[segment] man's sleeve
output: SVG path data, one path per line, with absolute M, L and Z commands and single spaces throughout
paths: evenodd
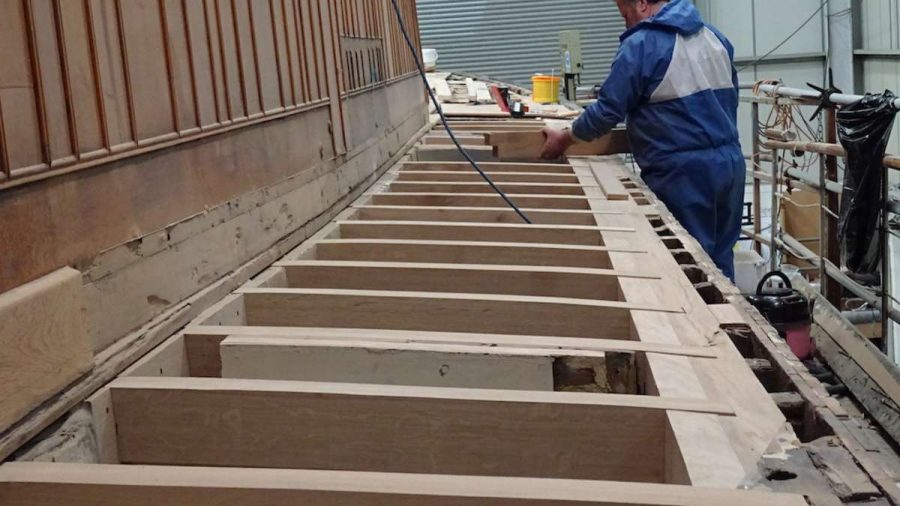
M 606 134 L 625 119 L 631 110 L 637 106 L 644 91 L 645 81 L 641 54 L 642 42 L 626 42 L 621 48 L 614 61 L 608 78 L 603 85 L 597 102 L 589 106 L 581 116 L 574 122 L 572 130 L 573 135 L 583 141 L 591 141 Z

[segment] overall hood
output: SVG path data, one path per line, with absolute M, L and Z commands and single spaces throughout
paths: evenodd
M 695 34 L 705 26 L 701 16 L 699 12 L 690 0 L 671 0 L 654 16 L 645 20 L 623 33 L 619 40 L 624 40 L 637 31 L 647 28 L 657 28 L 675 32 L 687 36 Z

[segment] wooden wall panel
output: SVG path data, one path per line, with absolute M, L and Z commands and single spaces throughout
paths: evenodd
M 105 130 L 101 116 L 102 106 L 101 101 L 102 95 L 98 89 L 96 58 L 93 46 L 94 36 L 88 33 L 88 24 L 86 4 L 80 1 L 76 2 L 56 0 L 58 10 L 62 43 L 65 47 L 63 54 L 68 72 L 69 85 L 71 89 L 71 102 L 78 134 L 78 149 L 81 154 L 86 154 L 106 148 Z
M 136 118 L 137 138 L 139 142 L 156 138 L 175 132 L 175 126 L 173 104 L 170 96 L 169 73 L 167 66 L 165 44 L 163 38 L 163 15 L 160 3 L 156 0 L 120 0 L 119 7 L 121 11 L 127 66 L 133 98 L 134 114 Z
M 174 104 L 178 132 L 190 131 L 199 128 L 198 112 L 195 96 L 195 87 L 192 62 L 186 22 L 186 14 L 183 0 L 160 0 L 160 5 L 163 11 L 167 65 L 170 75 L 170 88 L 174 96 Z
M 125 69 L 125 57 L 122 44 L 123 36 L 119 29 L 119 12 L 116 1 L 106 0 L 90 0 L 90 6 L 96 40 L 97 66 L 101 91 L 104 98 L 106 127 L 110 146 L 113 150 L 122 149 L 135 144 L 135 135 L 134 120 L 130 103 L 131 97 Z M 41 0 L 48 2 L 56 0 Z M 49 77 L 44 81 L 49 81 Z
M 200 128 L 204 128 L 217 125 L 219 121 L 218 103 L 218 92 L 212 58 L 211 45 L 211 36 L 206 15 L 206 0 L 181 0 L 184 9 L 187 43 L 190 51 L 189 58 L 194 86 L 195 111 Z
M 329 100 L 331 120 L 329 129 L 335 154 L 347 151 L 346 95 L 404 77 L 414 68 L 402 37 L 389 0 L 11 0 L 0 3 L 0 56 L 4 65 L 0 88 L 0 189 L 79 169 L 100 165 L 110 157 L 201 133 Z M 414 0 L 402 0 L 403 15 L 412 30 L 416 27 Z
M 41 138 L 34 83 L 30 66 L 28 25 L 22 3 L 11 1 L 0 2 L 0 60 L 3 64 L 3 68 L 0 72 L 0 116 L 4 124 L 2 141 L 6 147 L 4 154 L 4 163 L 13 168 L 34 166 L 42 163 Z
M 66 92 L 63 85 L 60 61 L 60 53 L 56 34 L 52 0 L 33 0 L 26 4 L 30 16 L 29 21 L 34 27 L 32 31 L 34 67 L 37 71 L 39 82 L 39 98 L 43 103 L 43 117 L 45 121 L 46 138 L 50 161 L 63 159 L 73 156 L 74 152 L 71 141 L 67 118 Z
M 274 27 L 272 21 L 272 12 L 268 0 L 258 1 L 249 2 L 248 7 L 250 15 L 251 31 L 251 42 L 255 64 L 254 73 L 259 86 L 259 99 L 261 103 L 262 110 L 267 113 L 283 110 L 280 67 L 277 59 Z
M 259 82 L 259 76 L 256 65 L 255 45 L 250 17 L 249 0 L 231 0 L 233 12 L 234 31 L 237 43 L 239 69 L 244 93 L 244 101 L 248 117 L 253 118 L 263 113 Z

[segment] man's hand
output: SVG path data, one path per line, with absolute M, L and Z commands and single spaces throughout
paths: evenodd
M 557 130 L 550 127 L 546 127 L 542 131 L 545 138 L 545 143 L 541 155 L 541 159 L 550 160 L 554 160 L 559 158 L 576 142 L 570 130 Z

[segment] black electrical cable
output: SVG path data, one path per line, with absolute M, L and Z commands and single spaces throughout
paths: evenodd
M 444 126 L 446 131 L 457 148 L 464 157 L 471 165 L 499 196 L 528 224 L 533 223 L 492 180 L 480 167 L 459 142 L 451 128 L 445 115 L 427 79 L 426 74 L 419 56 L 418 50 L 412 41 L 408 32 L 399 7 L 397 0 L 392 0 L 393 7 L 402 33 L 416 63 L 420 75 L 431 100 Z

